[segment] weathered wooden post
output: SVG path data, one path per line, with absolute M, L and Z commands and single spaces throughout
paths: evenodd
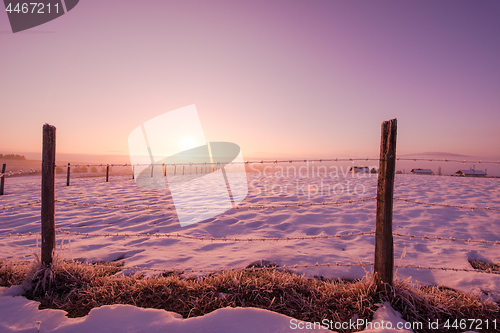
M 42 165 L 41 196 L 41 237 L 42 241 L 41 248 L 41 262 L 46 266 L 51 265 L 53 258 L 53 254 L 55 250 L 56 241 L 55 234 L 55 156 L 56 134 L 56 128 L 46 123 L 43 127 L 43 142 Z
M 176 175 L 176 166 L 174 163 L 174 175 Z
M 135 172 L 135 168 L 132 164 L 132 179 L 136 178 L 135 177 L 134 172 Z
M 4 195 L 4 181 L 5 179 L 4 174 L 6 170 L 6 164 L 3 164 L 1 172 L 3 174 L 0 177 L 0 195 Z
M 380 291 L 384 290 L 388 291 L 386 287 L 393 285 L 393 277 L 394 255 L 392 228 L 393 206 L 394 181 L 395 175 L 396 149 L 397 123 L 397 119 L 392 119 L 382 123 L 379 167 L 377 197 L 376 227 L 375 244 L 375 253 L 374 274 L 375 280 Z
M 109 180 L 109 164 L 107 164 L 106 169 L 106 182 L 110 181 Z
M 183 176 L 185 173 L 185 167 L 183 164 L 183 168 L 182 171 L 183 169 L 182 174 Z
M 162 165 L 164 177 L 166 176 L 166 168 L 164 162 L 162 162 Z
M 67 168 L 67 186 L 70 186 L 70 163 L 68 163 Z

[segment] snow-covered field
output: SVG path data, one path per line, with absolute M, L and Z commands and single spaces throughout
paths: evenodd
M 374 262 L 374 234 L 343 238 L 311 239 L 311 236 L 331 236 L 374 231 L 376 201 L 367 201 L 324 206 L 229 210 L 216 217 L 184 227 L 180 226 L 175 212 L 167 210 L 137 210 L 118 208 L 86 207 L 57 203 L 56 208 L 56 227 L 64 231 L 97 234 L 104 237 L 91 237 L 83 235 L 58 235 L 58 255 L 64 258 L 91 261 L 123 261 L 126 267 L 145 267 L 145 274 L 156 274 L 158 270 L 182 269 L 188 274 L 198 275 L 225 268 L 241 268 L 257 260 L 269 260 L 283 266 L 320 264 L 318 266 L 293 269 L 308 276 L 321 275 L 328 278 L 362 278 L 373 266 L 320 266 L 326 264 L 352 264 Z M 376 174 L 371 177 L 346 176 L 321 178 L 317 175 L 281 177 L 248 173 L 249 195 L 240 205 L 270 205 L 366 199 L 376 197 Z M 161 330 L 161 323 L 187 331 L 196 331 L 195 325 L 207 325 L 216 332 L 236 330 L 219 326 L 229 318 L 246 318 L 251 323 L 261 321 L 269 326 L 268 332 L 290 331 L 290 318 L 253 309 L 222 309 L 201 318 L 182 320 L 172 314 L 155 310 L 133 309 L 128 306 L 112 306 L 93 310 L 88 317 L 77 319 L 64 319 L 61 311 L 49 310 L 37 311 L 35 302 L 10 297 L 0 297 L 0 307 L 30 311 L 34 318 L 44 313 L 65 328 L 59 331 L 77 331 L 66 326 L 78 322 L 83 332 L 86 322 L 98 323 L 105 316 L 126 315 L 131 324 L 139 317 L 150 322 L 160 322 L 150 330 Z M 493 241 L 500 241 L 500 212 L 424 205 L 395 201 L 393 228 L 396 233 L 435 237 Z M 430 203 L 500 208 L 500 179 L 489 179 L 430 176 L 396 175 L 395 197 Z M 56 199 L 77 203 L 140 206 L 172 206 L 172 198 L 166 190 L 149 190 L 138 188 L 130 177 L 111 177 L 108 184 L 101 178 L 73 178 L 71 186 L 65 187 L 65 177 L 56 178 Z M 395 264 L 470 269 L 469 259 L 480 259 L 500 264 L 500 245 L 395 237 Z M 33 260 L 39 236 L 14 236 L 40 232 L 40 204 L 16 209 L 0 210 L 0 259 Z M 500 275 L 473 272 L 401 268 L 396 273 L 402 279 L 410 278 L 421 284 L 436 284 L 500 300 Z M 40 177 L 7 178 L 5 197 L 0 197 L 0 207 L 7 207 L 40 200 Z M 155 237 L 155 233 L 179 234 L 199 238 L 229 238 L 229 241 Z M 233 239 L 288 238 L 299 239 L 239 241 Z M 247 328 L 241 319 L 241 331 L 255 331 L 251 324 Z M 103 236 L 116 233 L 132 235 L 127 237 Z M 200 198 L 211 198 L 208 190 L 200 194 Z M 21 326 L 7 326 L 11 331 L 22 330 Z M 152 235 L 139 237 L 133 235 L 139 233 Z

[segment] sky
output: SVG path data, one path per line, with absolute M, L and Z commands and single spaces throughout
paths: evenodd
M 22 32 L 12 33 L 6 12 L 0 12 L 0 153 L 41 152 L 42 124 L 47 123 L 57 126 L 57 154 L 128 154 L 128 136 L 136 127 L 157 116 L 192 104 L 196 105 L 206 141 L 232 141 L 240 146 L 244 157 L 273 157 L 322 158 L 379 156 L 381 122 L 393 118 L 398 118 L 398 155 L 432 152 L 440 152 L 487 157 L 500 157 L 500 46 L 498 42 L 500 1 L 431 1 L 239 0 L 215 1 L 117 0 L 95 1 L 82 0 L 68 13 L 50 22 Z

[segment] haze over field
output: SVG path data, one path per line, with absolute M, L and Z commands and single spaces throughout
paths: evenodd
M 161 114 L 187 105 L 196 104 L 207 141 L 237 142 L 246 157 L 269 156 L 276 158 L 283 156 L 305 158 L 343 155 L 355 157 L 378 155 L 380 122 L 395 117 L 399 119 L 398 150 L 400 154 L 433 151 L 488 157 L 499 156 L 500 54 L 497 32 L 500 28 L 500 4 L 496 1 L 425 1 L 411 2 L 389 1 L 247 1 L 188 1 L 178 2 L 153 0 L 142 2 L 117 0 L 102 2 L 82 2 L 64 17 L 26 31 L 12 34 L 5 13 L 0 16 L 0 43 L 4 51 L 0 56 L 2 115 L 0 152 L 41 152 L 41 125 L 46 122 L 57 126 L 59 154 L 128 154 L 127 137 L 141 123 Z

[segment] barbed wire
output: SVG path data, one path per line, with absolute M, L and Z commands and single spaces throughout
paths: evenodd
M 188 207 L 166 206 L 141 206 L 119 205 L 100 204 L 80 203 L 56 199 L 55 202 L 63 204 L 85 207 L 104 208 L 118 209 L 141 210 L 216 210 L 236 210 L 269 209 L 289 208 L 296 207 L 326 206 L 335 205 L 349 204 L 368 201 L 376 200 L 376 196 L 371 198 L 367 198 L 352 200 L 329 202 L 313 203 L 315 202 L 281 204 L 273 205 L 253 205 L 239 206 L 231 207 L 233 206 L 215 207 Z
M 412 239 L 415 238 L 425 240 L 445 241 L 452 242 L 474 243 L 489 244 L 496 245 L 500 245 L 500 241 L 477 240 L 471 239 L 461 239 L 450 237 L 449 238 L 436 236 L 425 236 L 427 235 L 422 236 L 407 234 L 403 234 L 395 232 L 393 232 L 393 237 L 408 238 Z
M 375 231 L 366 232 L 350 233 L 342 235 L 330 235 L 308 236 L 286 237 L 253 238 L 237 238 L 215 237 L 201 237 L 178 234 L 159 233 L 149 234 L 151 233 L 143 234 L 121 234 L 117 233 L 115 234 L 111 233 L 103 234 L 87 233 L 73 232 L 58 230 L 59 233 L 70 235 L 76 235 L 88 237 L 122 237 L 127 238 L 131 237 L 144 238 L 181 238 L 193 240 L 206 241 L 240 242 L 253 242 L 276 241 L 312 240 L 321 239 L 333 239 L 354 237 L 366 235 L 371 235 L 375 234 Z
M 200 237 L 181 234 L 159 233 L 91 233 L 68 231 L 57 229 L 55 233 L 71 236 L 69 235 L 86 237 L 103 238 L 115 237 L 124 238 L 180 238 L 192 240 L 207 241 L 238 242 L 254 242 L 277 241 L 313 240 L 322 239 L 337 239 L 355 237 L 359 236 L 374 235 L 375 231 L 351 233 L 346 234 L 307 236 L 283 237 L 238 238 L 214 237 Z M 495 241 L 471 239 L 462 239 L 450 237 L 426 236 L 398 233 L 393 231 L 393 237 L 427 240 L 453 242 L 474 243 L 483 244 L 500 245 L 500 241 Z M 16 237 L 20 238 L 40 235 L 40 232 L 31 232 L 23 234 L 19 233 L 0 234 L 0 238 Z
M 317 264 L 293 265 L 273 266 L 237 268 L 224 268 L 217 270 L 208 270 L 187 268 L 183 269 L 174 268 L 172 269 L 158 269 L 135 266 L 127 267 L 127 266 L 97 265 L 91 264 L 88 266 L 112 268 L 123 270 L 151 271 L 162 272 L 168 272 L 172 271 L 182 272 L 186 271 L 194 273 L 214 273 L 222 271 L 237 271 L 241 270 L 248 271 L 255 271 L 279 269 L 285 270 L 288 269 L 311 268 L 324 267 L 355 267 L 374 266 L 373 262 L 368 263 L 329 263 L 323 264 L 315 263 Z M 488 270 L 480 270 L 464 268 L 431 267 L 428 267 L 416 265 L 396 265 L 393 267 L 400 269 L 414 269 L 421 270 L 419 269 L 447 271 L 462 272 L 470 272 L 490 274 L 500 274 L 500 271 Z
M 25 170 L 9 171 L 2 173 L 0 173 L 0 177 L 7 176 L 11 176 L 25 174 L 32 174 L 41 171 L 41 169 L 32 169 L 28 170 Z
M 106 166 L 113 167 L 127 167 L 142 165 L 152 165 L 150 164 L 127 164 L 129 163 L 122 164 L 118 164 L 115 163 L 111 164 L 71 164 L 69 165 L 71 168 L 76 167 L 74 168 L 81 167 L 108 167 Z M 58 168 L 67 168 L 68 164 L 56 164 L 55 167 Z M 156 165 L 160 166 L 163 164 L 153 164 Z
M 316 203 L 314 202 L 279 204 L 273 205 L 256 205 L 217 207 L 187 207 L 165 206 L 160 206 L 156 205 L 150 206 L 114 205 L 108 204 L 102 204 L 80 203 L 57 199 L 54 199 L 56 203 L 83 207 L 116 209 L 139 210 L 222 210 L 241 210 L 264 209 L 275 209 L 301 207 L 324 206 L 348 204 L 370 201 L 377 200 L 376 196 L 369 198 L 365 198 L 352 200 L 325 202 Z M 461 205 L 455 205 L 436 203 L 431 203 L 408 199 L 395 197 L 393 200 L 422 205 L 437 206 L 451 208 L 477 210 L 500 211 L 500 209 L 492 207 L 481 207 Z M 34 202 L 17 205 L 0 207 L 0 210 L 6 210 L 25 207 L 35 205 L 42 201 L 36 201 Z
M 200 237 L 181 234 L 157 233 L 132 233 L 134 234 L 126 233 L 89 233 L 68 231 L 64 231 L 60 229 L 56 229 L 56 233 L 66 235 L 101 238 L 117 237 L 124 238 L 180 238 L 192 240 L 207 241 L 239 242 L 253 242 L 276 241 L 312 240 L 321 239 L 333 239 L 354 237 L 375 234 L 375 231 L 365 232 L 351 233 L 340 235 L 330 235 L 308 236 L 285 237 L 251 238 L 237 238 L 215 237 Z M 5 238 L 16 237 L 20 238 L 41 235 L 40 231 L 34 233 L 30 232 L 24 234 L 18 233 L 0 234 L 0 238 Z
M 375 264 L 372 262 L 370 263 L 332 263 L 320 264 L 318 263 L 314 264 L 294 265 L 290 265 L 274 266 L 274 265 L 259 267 L 231 268 L 224 267 L 216 270 L 212 269 L 177 268 L 165 269 L 151 268 L 147 267 L 133 266 L 124 266 L 102 265 L 101 264 L 97 265 L 90 263 L 78 263 L 85 265 L 100 268 L 98 267 L 113 268 L 123 270 L 149 271 L 162 272 L 182 272 L 186 271 L 194 273 L 211 273 L 233 271 L 257 271 L 279 269 L 283 270 L 290 269 L 306 268 L 321 267 L 357 267 L 372 266 Z
M 491 274 L 500 274 L 500 271 L 495 271 L 490 269 L 488 270 L 469 269 L 467 268 L 456 268 L 438 267 L 434 267 L 415 265 L 395 265 L 394 267 L 398 268 L 409 269 L 416 269 L 439 270 L 443 271 L 468 272 L 484 273 Z
M 321 163 L 326 162 L 340 162 L 373 161 L 380 161 L 380 158 L 364 157 L 360 157 L 356 158 L 331 158 L 309 159 L 305 158 L 297 159 L 269 159 L 255 160 L 239 161 L 207 162 L 174 163 L 107 163 L 87 164 L 83 163 L 73 164 L 55 164 L 54 167 L 62 168 L 73 167 L 104 167 L 108 166 L 113 167 L 152 166 L 190 166 L 202 165 L 206 166 L 221 165 L 250 164 L 268 164 L 291 163 L 300 163 L 317 162 Z M 422 158 L 400 157 L 396 157 L 396 161 L 415 161 L 438 162 L 470 164 L 496 164 L 500 165 L 500 161 L 471 160 L 449 159 Z M 36 169 L 12 171 L 0 173 L 0 176 L 5 175 L 9 175 L 17 173 L 32 173 L 37 171 L 41 171 L 41 167 Z
M 465 160 L 451 159 L 447 159 L 417 158 L 396 158 L 397 161 L 424 161 L 431 162 L 460 163 L 464 164 L 468 163 L 485 164 L 500 164 L 500 161 L 493 161 L 473 160 Z
M 37 236 L 41 235 L 41 232 L 30 232 L 26 233 L 19 233 L 11 234 L 13 233 L 5 234 L 0 234 L 0 238 L 10 238 L 14 237 L 21 238 L 26 237 Z
M 281 270 L 307 268 L 330 267 L 357 267 L 374 266 L 374 262 L 343 263 L 307 264 L 301 265 L 297 264 L 293 265 L 284 265 L 280 266 L 272 264 L 268 266 L 264 266 L 260 267 L 256 266 L 252 266 L 243 268 L 228 268 L 224 267 L 220 269 L 205 269 L 183 268 L 173 268 L 163 269 L 135 266 L 124 266 L 106 265 L 99 263 L 78 262 L 73 261 L 80 265 L 89 267 L 100 268 L 105 268 L 116 269 L 120 271 L 128 270 L 139 271 L 170 272 L 178 272 L 181 274 L 185 272 L 198 273 L 212 273 L 234 271 L 251 271 L 274 270 Z M 489 274 L 495 274 L 500 275 L 500 271 L 496 271 L 491 269 L 486 270 L 462 268 L 439 267 L 415 265 L 394 265 L 395 268 L 400 269 L 420 269 L 440 271 L 467 272 Z M 18 265 L 29 265 L 29 262 L 23 262 Z
M 12 206 L 6 206 L 0 207 L 0 210 L 8 210 L 13 209 L 26 207 L 36 205 L 40 203 L 41 203 L 40 199 L 39 201 L 30 202 L 25 204 L 20 204 Z
M 208 166 L 216 165 L 253 164 L 266 164 L 297 163 L 308 163 L 317 162 L 321 163 L 326 162 L 352 162 L 361 161 L 380 161 L 380 158 L 361 157 L 359 158 L 333 158 L 311 159 L 274 159 L 258 160 L 236 161 L 230 161 L 213 163 L 209 162 L 187 163 L 160 163 L 146 164 L 142 163 L 108 164 L 103 163 L 99 164 L 76 164 L 70 166 L 79 167 L 83 166 L 90 167 L 105 167 L 109 165 L 111 167 L 152 166 L 197 166 L 201 165 Z M 500 161 L 469 160 L 449 159 L 419 158 L 402 158 L 396 157 L 396 161 L 416 161 L 437 162 L 471 164 L 500 164 Z M 65 164 L 63 165 L 56 165 L 56 167 L 66 167 L 69 165 Z
M 418 204 L 420 205 L 437 206 L 451 208 L 465 209 L 476 210 L 498 211 L 500 211 L 500 209 L 499 208 L 489 207 L 478 207 L 462 205 L 454 205 L 437 203 L 433 203 L 423 202 L 415 200 L 400 198 L 392 198 L 396 201 L 402 201 L 408 203 Z
M 121 164 L 81 164 L 69 165 L 72 167 L 84 167 L 82 166 L 91 167 L 105 167 L 109 165 L 111 167 L 121 167 L 144 166 L 182 166 L 206 166 L 225 165 L 223 166 L 242 164 L 267 164 L 290 163 L 297 163 L 320 162 L 335 162 L 358 161 L 369 161 L 373 160 L 378 161 L 378 158 L 328 158 L 324 159 L 294 159 L 278 160 L 279 159 L 272 160 L 260 160 L 237 161 L 215 162 L 216 163 L 208 162 L 202 162 L 180 163 L 139 163 L 127 164 L 129 163 Z M 68 167 L 67 163 L 62 165 L 56 165 L 56 167 Z

